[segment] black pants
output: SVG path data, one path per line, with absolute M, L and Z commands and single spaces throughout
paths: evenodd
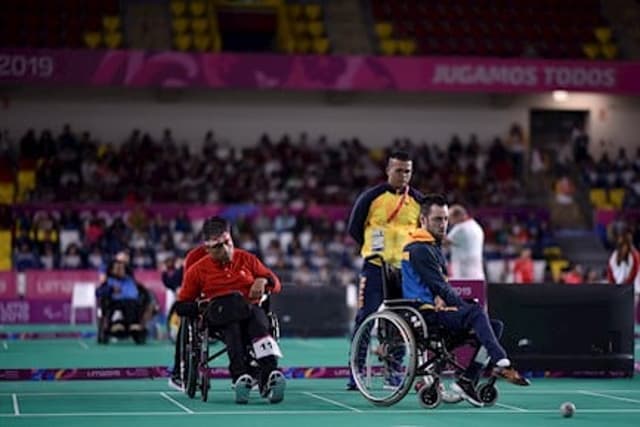
M 259 339 L 270 335 L 270 327 L 268 319 L 263 309 L 254 305 L 250 305 L 250 314 L 247 319 L 237 322 L 233 322 L 223 326 L 216 327 L 216 330 L 220 331 L 224 342 L 226 346 L 229 360 L 229 370 L 233 381 L 245 374 L 253 374 L 250 364 L 251 360 L 249 349 L 253 342 Z M 260 370 L 260 382 L 261 386 L 266 383 L 269 373 L 277 368 L 277 358 L 274 355 L 266 356 L 257 360 Z

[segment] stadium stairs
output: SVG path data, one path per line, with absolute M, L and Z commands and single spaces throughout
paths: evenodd
M 573 263 L 582 265 L 585 271 L 590 268 L 593 268 L 600 272 L 606 265 L 609 254 L 603 247 L 596 233 L 592 230 L 574 230 L 566 229 L 556 231 L 554 237 L 563 254 Z

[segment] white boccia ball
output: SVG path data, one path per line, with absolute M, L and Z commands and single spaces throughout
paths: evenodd
M 563 417 L 568 418 L 572 417 L 575 413 L 576 409 L 575 405 L 571 402 L 564 402 L 560 407 L 560 412 Z

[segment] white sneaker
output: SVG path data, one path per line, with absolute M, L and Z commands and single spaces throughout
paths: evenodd
M 169 387 L 181 392 L 182 392 L 186 391 L 182 383 L 179 379 L 173 377 L 169 377 L 168 382 Z
M 237 379 L 234 385 L 235 391 L 235 400 L 237 404 L 247 404 L 249 400 L 250 392 L 252 387 L 253 379 L 250 375 L 244 374 Z
M 280 371 L 274 370 L 269 375 L 267 383 L 265 392 L 263 393 L 263 397 L 268 398 L 270 403 L 274 404 L 279 403 L 284 399 L 284 394 L 286 386 L 286 381 L 284 375 Z

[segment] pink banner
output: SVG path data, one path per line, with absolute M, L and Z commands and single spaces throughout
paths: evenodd
M 16 276 L 15 272 L 10 271 L 8 272 L 0 272 L 0 300 L 8 299 L 12 299 L 17 297 L 16 286 Z
M 70 301 L 74 284 L 80 282 L 87 283 L 94 283 L 97 288 L 98 282 L 98 272 L 94 270 L 57 270 L 45 271 L 31 270 L 26 273 L 26 297 L 29 299 L 54 300 L 63 300 Z
M 197 87 L 220 88 L 355 91 L 395 90 L 400 91 L 514 92 L 545 92 L 556 89 L 592 92 L 640 94 L 640 62 L 606 61 L 578 61 L 480 58 L 474 57 L 407 57 L 290 55 L 128 51 L 0 49 L 0 79 L 1 83 L 143 87 Z

